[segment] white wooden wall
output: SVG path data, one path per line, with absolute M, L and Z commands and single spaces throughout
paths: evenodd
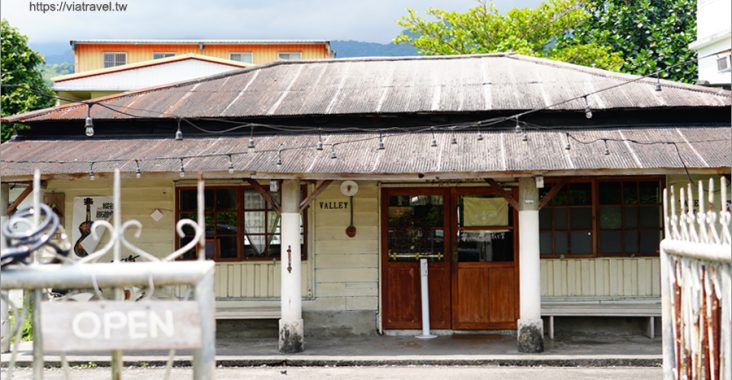
M 581 259 L 541 259 L 541 280 L 542 296 L 660 296 L 660 262 L 658 257 L 643 257 L 639 258 L 603 258 Z
M 280 294 L 280 262 L 265 261 L 217 263 L 215 277 L 215 293 L 217 298 L 278 298 Z M 311 277 L 310 260 L 302 262 L 302 288 L 304 297 L 312 296 Z

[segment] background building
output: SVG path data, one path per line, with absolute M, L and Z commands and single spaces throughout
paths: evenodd
M 730 88 L 732 80 L 732 64 L 730 60 L 732 47 L 732 36 L 731 32 L 732 18 L 732 3 L 728 0 L 697 0 L 697 40 L 690 44 L 690 48 L 698 52 L 698 78 L 700 84 Z

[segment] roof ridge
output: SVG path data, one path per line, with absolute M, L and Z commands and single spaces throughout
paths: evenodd
M 509 54 L 506 58 L 515 59 L 521 61 L 527 61 L 548 66 L 560 68 L 564 68 L 589 74 L 605 78 L 610 78 L 628 81 L 638 79 L 642 82 L 652 81 L 655 85 L 655 79 L 650 77 L 642 78 L 643 76 L 635 74 L 631 74 L 619 72 L 593 67 L 580 65 L 562 61 L 553 60 L 546 58 L 529 56 L 518 54 Z M 685 90 L 702 92 L 719 96 L 730 96 L 730 91 L 718 88 L 713 88 L 694 84 L 690 84 L 664 79 L 659 79 L 664 86 Z

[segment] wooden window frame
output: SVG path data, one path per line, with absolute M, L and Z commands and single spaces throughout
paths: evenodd
M 560 182 L 565 181 L 565 186 L 562 190 L 563 192 L 568 185 L 575 183 L 590 183 L 592 193 L 590 206 L 592 214 L 592 253 L 588 254 L 556 254 L 554 247 L 554 239 L 552 239 L 552 253 L 540 255 L 541 259 L 572 259 L 614 257 L 628 258 L 633 257 L 657 257 L 659 254 L 658 250 L 654 253 L 628 253 L 624 252 L 618 253 L 600 253 L 599 246 L 599 236 L 600 231 L 599 220 L 599 211 L 600 207 L 599 198 L 599 185 L 603 182 L 632 182 L 636 183 L 654 181 L 659 182 L 659 189 L 663 189 L 665 185 L 665 176 L 601 176 L 599 177 L 590 177 L 552 178 L 544 180 L 547 185 L 552 185 Z M 566 208 L 564 209 L 588 207 L 589 206 L 553 206 L 550 201 L 544 208 Z M 555 231 L 553 222 L 551 229 L 542 229 L 540 225 L 539 233 L 549 231 L 554 237 Z M 662 216 L 660 219 L 659 233 L 663 234 L 664 228 L 664 222 Z M 653 228 L 642 228 L 639 226 L 633 229 L 640 231 L 648 231 Z M 661 197 L 659 193 L 658 203 L 659 213 L 662 209 Z M 634 230 L 629 228 L 625 228 L 621 226 L 619 231 Z M 574 231 L 568 224 L 567 229 L 558 231 Z M 621 188 L 621 203 L 622 201 L 622 186 Z M 627 205 L 620 205 L 621 209 L 626 206 Z M 621 224 L 623 215 L 621 211 Z M 612 205 L 602 205 L 605 206 L 614 206 Z M 640 203 L 636 206 L 640 207 Z
M 176 53 L 174 52 L 168 51 L 166 52 L 153 52 L 152 55 L 152 59 L 162 59 L 171 57 L 176 55 Z M 154 57 L 157 55 L 164 55 L 164 56 L 157 58 Z
M 303 52 L 301 51 L 278 51 L 277 54 L 277 60 L 280 61 L 296 61 L 303 60 Z M 283 54 L 299 54 L 299 58 L 297 59 L 282 59 L 280 56 Z
M 106 51 L 102 53 L 102 67 L 105 68 L 111 68 L 120 66 L 125 65 L 129 63 L 128 54 L 127 52 L 119 51 Z M 119 65 L 107 66 L 105 65 L 106 61 L 106 55 L 109 55 L 107 54 L 112 54 L 116 55 L 119 54 L 123 54 L 125 58 L 125 62 L 123 64 Z M 116 58 L 115 61 L 116 63 Z
M 231 51 L 233 52 L 229 52 L 229 60 L 248 64 L 254 64 L 254 52 L 250 51 Z M 232 59 L 232 55 L 234 55 L 235 54 L 243 55 L 248 53 L 251 57 L 251 62 L 241 61 L 239 61 Z
M 224 258 L 220 257 L 220 248 L 214 253 L 214 257 L 210 259 L 216 262 L 243 262 L 280 261 L 281 257 L 250 257 L 244 256 L 244 216 L 246 211 L 261 211 L 265 212 L 265 226 L 270 212 L 277 212 L 265 199 L 265 209 L 252 209 L 248 210 L 244 208 L 244 197 L 245 191 L 249 190 L 256 191 L 252 185 L 213 185 L 211 186 L 206 186 L 205 190 L 234 190 L 236 195 L 236 205 L 235 210 L 237 217 L 237 233 L 236 231 L 237 256 L 232 258 Z M 180 206 L 181 191 L 187 191 L 196 190 L 196 186 L 177 186 L 175 189 L 175 218 L 176 222 L 181 219 L 181 214 L 190 213 L 194 213 L 197 211 L 181 211 Z M 308 222 L 307 213 L 308 207 L 302 211 L 303 229 L 302 235 L 303 241 L 301 256 L 301 260 L 307 260 L 308 238 Z M 175 249 L 179 249 L 182 246 L 181 239 L 174 230 Z M 216 241 L 214 244 L 219 245 L 218 239 L 207 236 L 205 237 L 207 244 Z M 305 198 L 307 194 L 307 185 L 302 185 L 302 197 Z M 215 213 L 218 211 L 205 209 L 204 214 L 206 215 Z M 215 232 L 213 236 L 219 236 Z M 277 200 L 281 203 L 281 199 Z M 265 235 L 269 235 L 265 231 Z

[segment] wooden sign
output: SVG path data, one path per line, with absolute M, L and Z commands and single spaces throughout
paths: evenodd
M 141 301 L 137 302 L 113 301 L 96 301 L 94 302 L 43 302 L 41 310 L 41 321 L 43 336 L 43 350 L 52 352 L 128 350 L 149 350 L 190 349 L 202 347 L 200 316 L 195 301 Z

